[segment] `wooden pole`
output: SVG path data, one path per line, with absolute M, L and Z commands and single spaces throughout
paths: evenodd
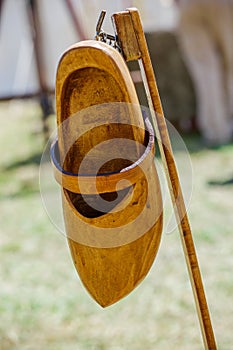
M 34 43 L 35 55 L 37 70 L 38 77 L 40 88 L 42 93 L 46 94 L 48 88 L 47 87 L 46 77 L 45 62 L 43 53 L 42 36 L 41 25 L 39 15 L 38 4 L 37 0 L 30 0 L 28 4 L 29 15 L 29 19 L 31 24 L 31 31 L 33 43 Z
M 124 12 L 113 14 L 113 21 L 120 45 L 121 45 L 126 61 L 138 59 L 146 92 L 156 134 L 164 167 L 175 212 L 187 266 L 194 296 L 205 349 L 212 350 L 217 349 L 206 298 L 203 284 L 190 226 L 179 178 L 169 136 L 165 120 L 162 106 L 156 82 L 142 25 L 139 13 L 137 9 L 132 8 Z
M 38 78 L 40 89 L 40 103 L 43 114 L 43 120 L 42 118 L 43 126 L 43 132 L 46 142 L 48 138 L 49 127 L 46 122 L 49 115 L 53 113 L 53 109 L 51 99 L 49 95 L 49 90 L 46 78 L 45 59 L 43 50 L 42 39 L 42 28 L 39 13 L 39 4 L 38 0 L 30 0 L 28 3 L 28 10 L 29 20 L 31 24 L 31 30 L 32 38 L 34 45 L 36 64 Z
M 78 16 L 76 15 L 74 7 L 72 1 L 68 0 L 65 0 L 65 3 L 66 5 L 72 20 L 75 28 L 80 40 L 85 40 L 86 38 L 86 36 L 82 26 L 79 21 Z
M 2 7 L 4 0 L 0 0 L 0 23 L 1 21 L 1 15 L 2 9 L 3 5 Z

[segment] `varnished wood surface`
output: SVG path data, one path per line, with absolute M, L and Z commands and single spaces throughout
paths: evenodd
M 138 106 L 138 101 L 134 86 L 124 60 L 116 50 L 101 42 L 91 41 L 84 41 L 67 50 L 61 59 L 58 67 L 56 83 L 56 94 L 58 133 L 58 144 L 60 156 L 60 163 L 64 171 L 73 174 L 78 174 L 82 169 L 83 160 L 90 154 L 88 161 L 84 168 L 87 184 L 84 195 L 62 188 L 63 211 L 67 236 L 72 257 L 78 273 L 85 287 L 96 301 L 104 307 L 116 302 L 133 290 L 147 274 L 155 258 L 159 245 L 162 229 L 162 203 L 159 182 L 152 156 L 153 150 L 153 144 L 144 161 L 137 163 L 144 154 L 148 140 L 146 140 L 143 120 L 140 109 L 136 109 L 124 104 L 125 102 Z M 113 138 L 121 138 L 119 149 L 130 154 L 130 162 L 119 157 L 104 163 L 104 149 L 96 151 L 103 141 L 107 143 Z M 127 172 L 132 181 L 122 187 L 118 193 L 112 191 L 117 181 L 122 180 L 122 171 L 133 166 L 135 161 L 137 165 Z M 96 161 L 103 161 L 103 165 L 100 170 L 97 190 L 93 191 L 93 187 L 88 185 L 88 179 L 96 170 Z M 107 209 L 104 213 L 95 208 L 98 195 L 105 200 Z M 67 181 L 73 191 L 81 191 L 65 179 L 58 170 L 58 182 Z M 124 149 L 127 140 L 134 141 L 131 147 Z M 117 103 L 108 110 L 108 102 Z M 110 159 L 114 154 L 113 149 L 109 148 Z M 100 106 L 97 113 L 93 113 L 95 106 Z M 108 176 L 107 182 L 104 176 L 112 172 L 116 173 Z M 143 162 L 147 165 L 145 170 L 142 166 Z M 130 127 L 131 123 L 137 127 Z M 101 175 L 104 180 L 101 184 Z
M 120 42 L 125 44 L 122 46 L 126 60 L 139 59 L 140 66 L 149 104 L 154 121 L 154 125 L 162 159 L 165 170 L 178 225 L 182 242 L 185 257 L 196 304 L 205 349 L 212 350 L 216 350 L 216 344 L 207 303 L 201 275 L 191 230 L 187 214 L 181 187 L 174 157 L 165 120 L 162 106 L 151 62 L 139 13 L 137 9 L 132 8 L 125 12 L 113 14 L 113 17 Z M 130 52 L 126 49 L 130 46 Z M 132 48 L 135 48 L 135 52 L 132 52 Z
M 113 192 L 117 189 L 122 190 L 136 183 L 139 178 L 143 175 L 143 172 L 147 173 L 154 159 L 154 136 L 152 133 L 149 137 L 147 130 L 148 140 L 147 146 L 142 149 L 140 153 L 142 155 L 133 162 L 125 162 L 126 167 L 125 167 L 119 171 L 113 172 L 98 173 L 98 176 L 94 175 L 90 173 L 90 168 L 86 169 L 88 175 L 69 173 L 63 170 L 59 160 L 58 140 L 54 142 L 51 148 L 51 159 L 53 167 L 55 179 L 62 187 L 74 193 L 90 194 L 106 193 Z M 128 137 L 133 129 L 137 128 L 135 126 L 126 124 L 121 124 L 122 137 L 123 136 L 128 139 Z M 116 139 L 119 135 L 119 127 L 117 124 L 116 129 L 117 132 L 114 136 Z M 103 129 L 103 125 L 99 128 L 95 128 L 95 132 L 99 133 L 99 129 Z M 121 158 L 121 166 L 123 166 L 123 161 Z M 108 133 L 108 137 L 114 137 Z M 114 159 L 113 154 L 110 158 Z M 141 149 L 138 146 L 137 151 Z M 127 153 L 131 151 L 128 148 Z M 108 153 L 111 151 L 107 148 Z M 106 163 L 104 167 L 106 171 Z M 87 165 L 90 165 L 89 160 Z

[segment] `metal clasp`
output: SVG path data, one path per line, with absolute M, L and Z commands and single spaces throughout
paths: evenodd
M 121 50 L 117 40 L 117 36 L 109 34 L 108 34 L 102 30 L 102 26 L 106 13 L 105 9 L 104 11 L 103 9 L 100 14 L 99 18 L 97 22 L 96 29 L 96 33 L 95 38 L 97 41 L 101 41 L 106 43 L 115 48 L 119 51 L 121 52 Z

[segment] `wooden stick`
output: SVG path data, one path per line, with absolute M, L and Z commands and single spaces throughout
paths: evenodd
M 126 61 L 138 59 L 152 117 L 155 130 L 166 175 L 179 229 L 184 253 L 186 261 L 195 301 L 204 343 L 205 349 L 212 350 L 217 349 L 209 312 L 196 253 L 186 209 L 175 161 L 166 124 L 162 106 L 152 66 L 146 41 L 139 13 L 137 9 L 132 8 L 124 12 L 113 14 L 113 20 L 118 39 L 125 57 Z
M 29 18 L 31 25 L 31 31 L 35 52 L 36 66 L 41 93 L 42 93 L 46 94 L 48 89 L 46 78 L 45 59 L 42 48 L 43 47 L 42 42 L 42 35 L 41 24 L 39 16 L 38 6 L 39 4 L 37 0 L 31 0 L 28 4 L 28 10 Z
M 72 20 L 77 33 L 81 41 L 82 40 L 86 40 L 86 36 L 82 25 L 81 24 L 79 20 L 78 15 L 76 15 L 74 7 L 72 1 L 68 0 L 65 0 L 65 3 L 66 5 Z

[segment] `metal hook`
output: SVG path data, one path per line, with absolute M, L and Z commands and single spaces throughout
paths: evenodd
M 98 41 L 104 41 L 102 42 L 108 43 L 119 51 L 121 52 L 121 49 L 117 41 L 117 37 L 113 35 L 105 33 L 102 29 L 102 25 L 106 14 L 106 10 L 102 10 L 98 19 L 96 27 L 96 34 L 95 39 Z
M 99 17 L 96 27 L 96 35 L 98 36 L 100 34 L 102 25 L 106 14 L 106 11 L 104 10 L 102 10 Z

